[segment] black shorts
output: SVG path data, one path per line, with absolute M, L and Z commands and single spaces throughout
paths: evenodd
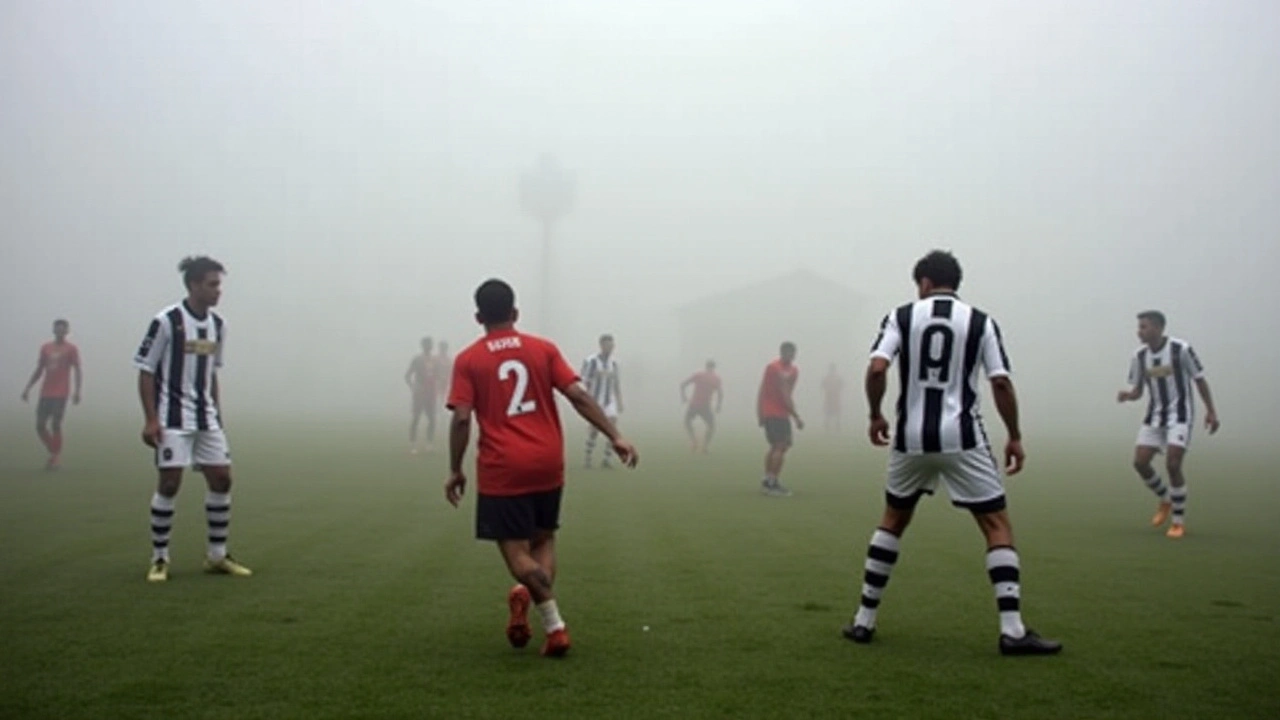
M 64 415 L 67 403 L 67 397 L 40 397 L 37 407 L 37 418 L 41 423 L 50 418 L 56 421 L 61 421 Z
M 790 445 L 792 442 L 792 426 L 790 418 L 764 418 L 764 428 L 767 441 L 771 446 L 784 445 Z
M 532 539 L 537 531 L 553 531 L 558 529 L 558 524 L 563 486 L 554 490 L 515 496 L 498 496 L 478 494 L 476 508 L 476 538 L 483 540 L 499 540 Z
M 690 406 L 686 413 L 686 421 L 690 421 L 695 418 L 702 418 L 707 425 L 715 425 L 714 412 L 708 407 L 697 408 Z

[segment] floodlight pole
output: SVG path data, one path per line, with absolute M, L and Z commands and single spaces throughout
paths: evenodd
M 554 225 L 572 209 L 574 189 L 573 179 L 570 174 L 563 170 L 553 156 L 545 154 L 539 158 L 535 168 L 521 176 L 521 202 L 524 210 L 541 224 L 542 244 L 540 276 L 541 291 L 539 312 L 533 314 L 537 321 L 534 327 L 544 335 L 553 336 L 554 315 L 552 305 L 553 292 L 551 284 Z

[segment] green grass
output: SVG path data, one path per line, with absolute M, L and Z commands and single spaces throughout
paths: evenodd
M 0 458 L 0 717 L 94 718 L 617 717 L 1132 718 L 1280 718 L 1280 518 L 1271 455 L 1229 451 L 1204 438 L 1188 460 L 1191 489 L 1188 538 L 1174 543 L 1146 525 L 1154 504 L 1127 466 L 1127 445 L 1032 448 L 1030 469 L 1010 483 L 1013 516 L 1022 557 L 1024 609 L 1029 625 L 1067 644 L 1059 658 L 1001 658 L 996 652 L 997 621 L 980 538 L 969 518 L 936 497 L 922 507 L 886 595 L 874 646 L 854 646 L 838 636 L 858 594 L 865 543 L 880 511 L 883 456 L 853 436 L 837 443 L 802 434 L 785 476 L 797 496 L 771 500 L 756 493 L 761 444 L 757 437 L 726 437 L 711 457 L 690 457 L 678 437 L 641 437 L 642 468 L 632 473 L 571 473 L 563 513 L 558 594 L 576 646 L 563 662 L 508 648 L 502 632 L 509 581 L 492 546 L 471 540 L 473 496 L 456 512 L 442 501 L 443 459 L 404 455 L 398 428 L 284 430 L 268 424 L 232 428 L 237 470 L 232 549 L 257 574 L 249 579 L 202 576 L 203 489 L 194 477 L 178 499 L 171 582 L 157 587 L 143 581 L 149 552 L 147 508 L 153 475 L 131 420 L 80 428 L 73 417 L 64 471 L 47 475 L 25 423 L 7 423 Z M 571 433 L 570 459 L 578 458 L 579 437 Z

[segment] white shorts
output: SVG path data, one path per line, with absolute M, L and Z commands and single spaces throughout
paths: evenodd
M 1005 493 L 999 468 L 988 447 L 981 447 L 955 453 L 929 453 L 914 455 L 894 451 L 890 454 L 886 491 L 889 504 L 898 509 L 912 509 L 923 494 L 933 494 L 940 480 L 945 482 L 953 505 L 979 512 L 993 512 L 1005 508 Z
M 1181 447 L 1185 449 L 1189 446 L 1192 434 L 1192 424 L 1175 424 L 1167 427 L 1157 427 L 1145 425 L 1140 426 L 1136 442 L 1138 446 L 1152 447 L 1162 450 L 1171 445 Z
M 156 466 L 163 469 L 174 468 L 217 466 L 229 466 L 231 462 L 228 444 L 224 431 L 220 429 L 203 431 L 164 429 L 156 453 Z

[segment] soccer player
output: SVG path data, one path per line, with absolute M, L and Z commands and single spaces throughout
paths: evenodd
M 452 375 L 453 360 L 449 352 L 449 346 L 447 342 L 441 340 L 437 345 L 437 353 L 435 361 L 438 395 L 442 402 L 447 403 L 448 386 Z
M 45 469 L 54 470 L 60 466 L 60 455 L 63 444 L 62 423 L 69 394 L 73 403 L 78 405 L 81 397 L 82 375 L 78 348 L 66 340 L 69 330 L 69 322 L 64 319 L 56 319 L 53 324 L 54 340 L 43 344 L 40 348 L 36 367 L 21 395 L 22 402 L 29 402 L 30 391 L 43 374 L 43 381 L 36 411 L 36 428 L 38 436 L 49 454 Z M 74 373 L 74 390 L 72 392 L 70 378 Z
M 838 373 L 836 364 L 832 363 L 829 367 L 827 375 L 823 378 L 821 386 L 824 398 L 824 428 L 828 433 L 840 431 L 842 411 L 841 407 L 842 395 L 844 387 L 844 380 Z
M 411 390 L 411 408 L 412 416 L 409 430 L 410 454 L 418 454 L 417 434 L 420 417 L 425 415 L 427 422 L 424 449 L 429 452 L 432 448 L 434 442 L 439 391 L 442 381 L 439 376 L 437 361 L 433 353 L 433 339 L 425 336 L 420 343 L 421 353 L 412 357 L 403 379 Z
M 1191 439 L 1194 422 L 1194 396 L 1190 388 L 1194 382 L 1206 406 L 1205 425 L 1211 435 L 1217 432 L 1220 424 L 1202 363 L 1188 342 L 1165 335 L 1166 318 L 1160 311 L 1150 310 L 1138 314 L 1138 336 L 1142 344 L 1132 358 L 1129 373 L 1129 389 L 1119 391 L 1117 398 L 1119 403 L 1141 400 L 1145 387 L 1149 393 L 1147 409 L 1137 437 L 1133 465 L 1142 480 L 1159 498 L 1159 505 L 1151 525 L 1161 527 L 1172 516 L 1172 522 L 1166 534 L 1172 539 L 1182 538 L 1185 532 L 1184 519 L 1187 496 L 1186 480 L 1182 470 L 1183 460 Z M 1152 466 L 1153 455 L 1167 447 L 1166 466 L 1171 488 L 1167 488 Z
M 792 445 L 792 418 L 797 429 L 803 430 L 804 424 L 794 406 L 793 393 L 798 377 L 798 368 L 794 363 L 796 348 L 795 343 L 785 342 L 780 347 L 780 356 L 766 366 L 758 394 L 758 424 L 764 428 L 769 447 L 764 464 L 765 473 L 762 482 L 762 493 L 772 496 L 790 496 L 791 492 L 779 482 L 785 454 Z
M 617 424 L 619 415 L 623 412 L 623 401 L 617 360 L 613 357 L 615 342 L 612 334 L 604 334 L 599 339 L 599 353 L 592 355 L 583 362 L 581 377 L 588 391 L 613 425 Z M 584 468 L 590 469 L 599 431 L 595 426 L 590 426 L 588 432 L 585 447 Z M 611 469 L 612 446 L 606 444 L 601 465 L 602 469 Z
M 996 406 L 1008 433 L 1003 457 L 1009 474 L 1018 473 L 1024 462 L 1016 398 L 1000 330 L 992 317 L 957 298 L 962 275 L 959 263 L 949 252 L 933 251 L 917 262 L 913 274 L 920 300 L 897 308 L 885 317 L 873 346 L 864 386 L 870 407 L 869 440 L 878 447 L 890 444 L 890 425 L 881 413 L 888 368 L 897 359 L 899 375 L 899 395 L 888 468 L 886 504 L 880 525 L 873 533 L 866 558 L 860 606 L 853 621 L 842 630 L 845 637 L 859 644 L 872 642 L 880 599 L 899 554 L 900 540 L 922 495 L 934 492 L 940 480 L 945 483 L 954 506 L 970 510 L 987 542 L 986 568 L 996 596 L 1000 626 L 999 651 L 1005 655 L 1039 655 L 1059 653 L 1062 644 L 1042 638 L 1024 626 L 1020 610 L 1020 562 L 1014 543 L 999 466 L 992 454 L 979 414 L 979 372 L 989 377 Z
M 525 647 L 532 635 L 527 613 L 532 602 L 537 608 L 547 637 L 540 654 L 553 657 L 564 656 L 571 644 L 553 589 L 557 566 L 555 548 L 564 480 L 565 458 L 563 434 L 553 391 L 562 393 L 582 417 L 606 436 L 624 464 L 634 467 L 638 458 L 635 448 L 621 436 L 554 345 L 547 340 L 517 331 L 514 292 L 508 284 L 497 279 L 484 282 L 475 292 L 476 320 L 485 327 L 485 335 L 456 356 L 447 406 L 453 411 L 450 426 L 450 477 L 445 486 L 446 499 L 456 508 L 468 483 L 462 465 L 470 438 L 472 414 L 479 425 L 477 475 L 476 538 L 495 541 L 508 569 L 517 582 L 508 595 L 510 615 L 505 633 L 513 647 Z
M 715 415 L 720 412 L 723 398 L 721 380 L 716 371 L 716 363 L 712 360 L 707 360 L 704 370 L 693 374 L 680 385 L 681 401 L 687 404 L 684 424 L 692 445 L 692 451 L 696 453 L 700 448 L 703 453 L 708 453 L 709 444 L 715 432 Z M 694 418 L 701 418 L 705 424 L 705 434 L 700 447 L 693 423 Z M 687 389 L 690 385 L 694 388 L 692 398 L 688 398 Z M 711 404 L 714 395 L 715 407 L 713 412 Z
M 150 508 L 153 555 L 147 579 L 152 582 L 167 581 L 170 563 L 169 542 L 177 495 L 185 466 L 203 471 L 207 484 L 205 504 L 208 528 L 205 572 L 246 577 L 253 573 L 232 558 L 227 549 L 231 502 L 231 459 L 220 410 L 220 389 L 217 372 L 222 365 L 227 324 L 212 308 L 219 302 L 224 265 L 207 256 L 185 258 L 179 265 L 187 292 L 186 299 L 161 310 L 151 322 L 133 360 L 139 371 L 138 386 L 145 422 L 141 435 L 144 443 L 154 449 L 159 478 Z

